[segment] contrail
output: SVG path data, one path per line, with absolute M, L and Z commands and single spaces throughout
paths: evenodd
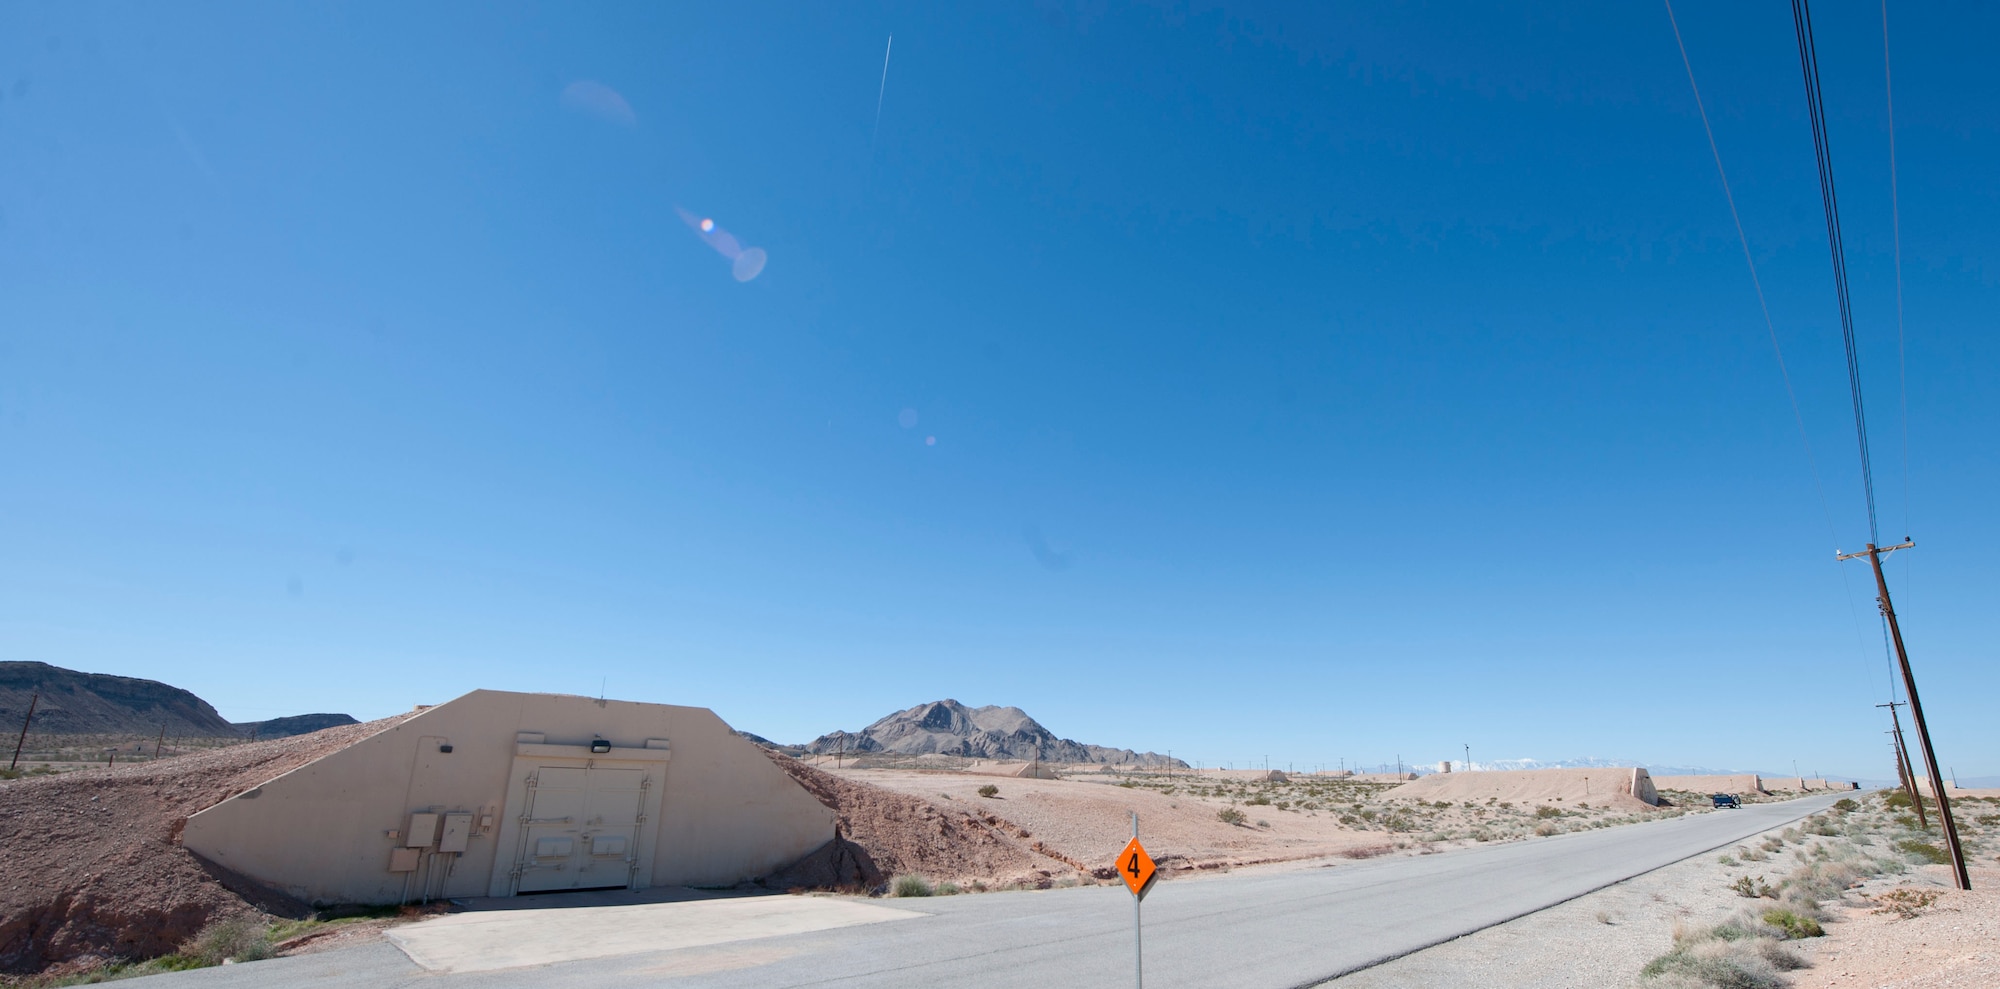
M 873 132 L 871 134 L 871 155 L 874 147 L 876 138 L 879 134 L 879 126 L 884 96 L 886 92 L 886 80 L 893 43 L 893 33 L 888 38 L 888 43 L 885 47 L 885 58 L 882 72 L 880 89 L 878 91 L 878 103 Z

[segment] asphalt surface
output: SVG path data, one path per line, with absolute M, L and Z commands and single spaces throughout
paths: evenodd
M 1156 884 L 1143 906 L 1145 975 L 1148 986 L 1284 989 L 1314 985 L 1551 906 L 1823 810 L 1842 795 L 1834 793 L 1711 813 L 1426 856 L 1386 858 L 1297 871 L 1200 877 Z M 740 987 L 923 987 L 977 982 L 985 989 L 1043 989 L 1071 985 L 1120 986 L 1133 982 L 1133 906 L 1122 886 L 867 902 L 924 916 L 841 928 L 487 971 L 433 972 L 420 967 L 393 944 L 375 944 L 312 955 L 149 977 L 145 989 L 282 985 L 491 989 L 676 985 L 721 989 Z M 565 943 L 589 936 L 589 908 L 577 908 L 575 920 L 552 926 L 549 937 Z

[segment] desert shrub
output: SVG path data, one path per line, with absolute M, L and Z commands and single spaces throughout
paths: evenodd
M 1832 919 L 1831 914 L 1824 910 L 1819 901 L 1800 888 L 1789 888 L 1783 890 L 1779 898 L 1779 906 L 1801 916 L 1809 917 L 1816 921 L 1824 922 Z
M 1871 912 L 1877 914 L 1895 914 L 1904 919 L 1913 919 L 1937 900 L 1940 894 L 1938 890 L 1921 890 L 1909 887 L 1902 887 L 1882 894 L 1875 898 L 1876 908 Z
M 1813 862 L 1795 871 L 1786 881 L 1786 885 L 1799 890 L 1808 896 L 1823 900 L 1836 898 L 1874 869 L 1865 869 L 1850 861 Z
M 1232 807 L 1218 810 L 1217 819 L 1223 823 L 1231 825 L 1242 825 L 1246 819 L 1244 813 Z
M 1913 859 L 1918 859 L 1930 864 L 1944 864 L 1950 861 L 1946 852 L 1936 846 L 1917 839 L 1906 839 L 1895 842 L 1895 847 L 1904 852 Z
M 1722 989 L 1774 989 L 1788 984 L 1780 973 L 1805 966 L 1805 960 L 1775 940 L 1778 929 L 1764 922 L 1758 914 L 1745 908 L 1715 927 L 1687 929 L 1675 924 L 1673 950 L 1649 963 L 1641 972 L 1643 978 L 1677 986 L 1718 987 Z
M 1764 912 L 1761 916 L 1763 922 L 1784 932 L 1785 939 L 1797 939 L 1823 936 L 1824 930 L 1816 919 L 1783 908 L 1774 908 Z
M 977 791 L 978 795 L 985 798 L 991 798 L 997 796 L 999 789 L 995 784 L 986 784 L 979 787 Z
M 1816 816 L 1808 821 L 1805 829 L 1807 833 L 1822 836 L 1836 836 L 1840 833 L 1831 820 L 1824 817 Z
M 1890 791 L 1884 799 L 1885 808 L 1893 809 L 1907 808 L 1912 806 L 1911 798 L 1907 792 L 1900 790 Z
M 889 895 L 896 897 L 932 897 L 936 891 L 932 884 L 920 874 L 902 874 L 894 877 L 890 883 Z
M 1268 820 L 1260 819 L 1256 821 L 1256 827 L 1263 829 L 1267 829 L 1271 826 Z
M 1537 808 L 1534 813 L 1534 816 L 1539 819 L 1548 819 L 1562 816 L 1562 810 L 1553 807 L 1544 805 Z
M 1732 856 L 1728 854 L 1724 854 L 1718 858 L 1718 863 L 1727 866 L 1732 867 L 1738 864 L 1737 860 Z
M 1551 823 L 1545 821 L 1536 825 L 1534 832 L 1537 836 L 1546 837 L 1559 833 L 1559 829 Z
M 1856 801 L 1850 798 L 1842 798 L 1833 805 L 1834 810 L 1843 814 L 1852 812 L 1859 809 L 1861 805 Z
M 960 886 L 952 882 L 947 881 L 938 883 L 934 889 L 935 895 L 943 896 L 957 895 L 965 891 Z
M 179 948 L 177 954 L 201 966 L 221 965 L 224 961 L 245 962 L 269 958 L 273 952 L 269 936 L 269 923 L 254 914 L 239 914 L 212 921 Z
M 1785 842 L 1782 838 L 1775 836 L 1768 837 L 1760 844 L 1760 848 L 1767 853 L 1780 851 L 1784 846 Z
M 1741 897 L 1750 898 L 1776 898 L 1777 893 L 1776 889 L 1770 886 L 1761 875 L 1756 877 L 1744 876 L 1732 883 L 1727 887 Z
M 1267 795 L 1259 794 L 1245 801 L 1246 805 L 1267 806 L 1271 804 L 1270 798 Z
M 1798 967 L 1799 958 L 1772 940 L 1759 938 L 1740 941 L 1706 940 L 1676 946 L 1672 951 L 1653 960 L 1642 971 L 1642 977 L 1648 979 L 1667 978 L 1678 984 L 1729 989 L 1779 989 L 1789 984 L 1780 972 Z

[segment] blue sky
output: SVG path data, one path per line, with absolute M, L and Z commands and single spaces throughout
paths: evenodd
M 21 5 L 0 10 L 0 654 L 188 686 L 238 721 L 322 709 L 375 717 L 485 686 L 709 705 L 740 728 L 795 741 L 937 697 L 1023 707 L 1061 735 L 1220 763 L 1566 756 L 1889 776 L 1879 710 L 1891 690 L 1865 568 L 1830 561 L 1867 538 L 1811 143 L 1787 10 L 1687 2 L 1678 11 L 1797 390 L 1815 484 L 1662 8 L 1589 5 L 811 5 Z M 1891 567 L 1942 760 L 1964 775 L 2000 773 L 1992 552 L 2000 203 L 1991 180 L 2000 83 L 1979 71 L 1994 12 L 1893 11 L 1909 415 L 1903 438 L 1879 9 L 1829 3 L 1816 17 L 1886 536 L 1920 540 Z M 677 208 L 768 252 L 768 266 L 745 283 Z

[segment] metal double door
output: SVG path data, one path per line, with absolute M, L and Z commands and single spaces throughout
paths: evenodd
M 631 885 L 639 867 L 640 834 L 647 821 L 646 811 L 654 782 L 649 769 L 604 767 L 589 763 L 582 765 L 542 765 L 526 779 L 527 789 L 516 868 L 516 893 L 582 889 L 626 888 Z

